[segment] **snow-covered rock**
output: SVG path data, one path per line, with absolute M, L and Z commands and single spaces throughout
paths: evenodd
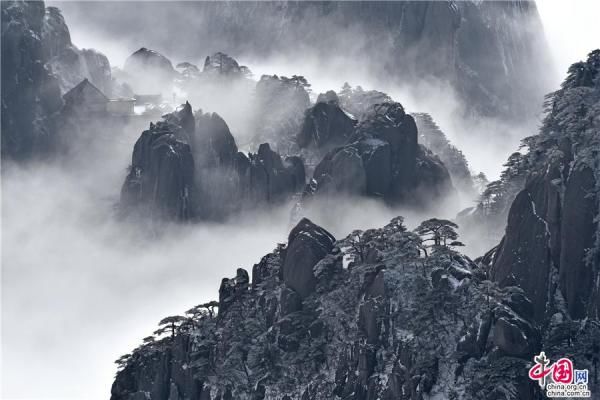
M 402 219 L 396 219 L 383 228 L 371 230 L 361 238 L 365 247 L 377 249 L 379 261 L 355 259 L 351 268 L 342 268 L 344 254 L 339 249 L 358 246 L 352 235 L 336 242 L 326 231 L 305 219 L 291 231 L 287 245 L 281 245 L 254 266 L 252 286 L 248 284 L 248 274 L 239 268 L 235 278 L 222 280 L 219 315 L 194 314 L 181 324 L 174 337 L 160 337 L 135 349 L 131 355 L 120 361 L 121 368 L 112 387 L 112 400 L 131 400 L 147 392 L 151 400 L 160 399 L 175 386 L 180 398 L 193 400 L 256 399 L 318 400 L 342 398 L 351 400 L 448 399 L 458 395 L 465 400 L 486 398 L 487 394 L 499 389 L 507 400 L 533 400 L 537 385 L 524 373 L 539 342 L 535 327 L 525 314 L 512 308 L 509 300 L 515 291 L 510 288 L 501 289 L 491 282 L 468 276 L 476 266 L 452 250 L 438 249 L 424 259 L 414 250 L 419 240 L 402 225 Z M 457 283 L 442 289 L 432 286 L 433 272 L 439 269 Z M 463 272 L 457 279 L 451 275 L 452 270 Z
M 59 80 L 62 94 L 66 93 L 82 81 L 87 78 L 106 95 L 110 97 L 113 93 L 113 83 L 111 75 L 111 66 L 106 56 L 93 49 L 80 49 L 72 44 L 69 29 L 59 9 L 55 7 L 48 7 L 45 12 L 44 23 L 42 31 L 42 39 L 48 67 Z

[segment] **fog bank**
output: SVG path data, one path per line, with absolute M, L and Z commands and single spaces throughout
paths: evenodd
M 275 212 L 269 217 L 257 216 L 218 226 L 202 225 L 173 228 L 159 239 L 112 218 L 113 196 L 99 200 L 94 191 L 62 167 L 46 167 L 3 171 L 2 301 L 3 309 L 2 341 L 3 349 L 3 398 L 47 398 L 51 396 L 79 398 L 107 398 L 115 369 L 112 361 L 137 346 L 141 338 L 151 333 L 162 316 L 182 313 L 191 306 L 206 300 L 215 299 L 221 278 L 234 275 L 237 267 L 249 267 L 286 238 L 287 225 L 273 221 L 287 219 L 287 212 Z

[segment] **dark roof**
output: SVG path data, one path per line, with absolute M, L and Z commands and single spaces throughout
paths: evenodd
M 86 88 L 89 88 L 96 92 L 106 101 L 109 101 L 108 97 L 99 89 L 94 85 L 86 78 L 85 79 L 69 91 L 62 96 L 65 101 L 77 99 L 83 92 Z

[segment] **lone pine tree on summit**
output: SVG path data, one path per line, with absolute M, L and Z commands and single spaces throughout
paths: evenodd
M 451 221 L 443 219 L 431 218 L 421 223 L 414 231 L 423 238 L 423 242 L 432 241 L 434 248 L 438 247 L 442 247 L 446 248 L 456 246 L 463 246 L 465 245 L 458 241 L 458 234 L 455 229 L 458 229 L 458 225 Z

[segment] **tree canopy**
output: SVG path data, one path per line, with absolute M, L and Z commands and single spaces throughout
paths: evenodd
M 159 335 L 163 333 L 167 330 L 171 330 L 171 336 L 174 337 L 178 327 L 187 319 L 182 316 L 177 315 L 175 316 L 170 316 L 162 319 L 159 323 L 159 329 L 154 333 Z
M 458 225 L 451 221 L 443 219 L 431 218 L 421 223 L 414 231 L 416 233 L 422 237 L 423 242 L 433 242 L 433 247 L 442 247 L 446 248 L 456 246 L 464 246 L 461 242 L 457 241 L 458 237 L 457 228 L 458 230 Z

